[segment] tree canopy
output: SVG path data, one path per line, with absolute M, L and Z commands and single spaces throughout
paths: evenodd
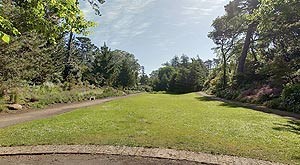
M 212 25 L 213 29 L 208 36 L 213 40 L 216 45 L 215 49 L 220 62 L 217 66 L 211 73 L 206 83 L 206 88 L 220 96 L 226 96 L 231 99 L 242 99 L 253 102 L 269 104 L 280 104 L 273 107 L 278 108 L 286 108 L 286 100 L 282 100 L 285 89 L 295 89 L 296 94 L 298 89 L 296 87 L 299 83 L 300 76 L 299 72 L 300 66 L 299 44 L 300 23 L 299 25 L 300 2 L 296 0 L 234 0 L 225 6 L 225 14 L 215 19 Z

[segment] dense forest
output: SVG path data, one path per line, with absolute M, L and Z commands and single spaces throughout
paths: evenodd
M 228 99 L 235 99 L 240 101 L 263 104 L 272 108 L 277 108 L 295 112 L 300 112 L 300 47 L 299 43 L 300 39 L 300 1 L 296 0 L 234 0 L 225 6 L 225 14 L 215 19 L 212 25 L 214 30 L 209 33 L 208 37 L 212 39 L 216 45 L 214 49 L 220 61 L 218 65 L 212 70 L 208 79 L 205 84 L 206 89 L 220 97 L 224 97 Z
M 296 0 L 232 0 L 225 7 L 225 14 L 213 20 L 212 31 L 207 35 L 215 44 L 214 50 L 217 58 L 210 60 L 202 61 L 199 56 L 191 58 L 185 55 L 175 57 L 148 76 L 133 54 L 120 50 L 112 50 L 105 44 L 99 48 L 85 35 L 89 34 L 89 28 L 97 24 L 87 20 L 80 9 L 78 0 L 67 1 L 63 0 L 50 1 L 40 0 L 1 0 L 0 5 L 0 104 L 0 109 L 5 109 L 4 104 L 18 103 L 28 106 L 32 106 L 34 102 L 44 105 L 51 103 L 83 100 L 95 95 L 103 98 L 103 88 L 106 93 L 120 93 L 125 90 L 146 91 L 166 91 L 172 93 L 185 93 L 203 90 L 207 92 L 224 98 L 264 105 L 273 108 L 296 112 L 300 111 L 300 8 L 300 2 Z M 91 10 L 95 10 L 95 15 L 101 16 L 100 5 L 105 2 L 101 0 L 89 0 Z

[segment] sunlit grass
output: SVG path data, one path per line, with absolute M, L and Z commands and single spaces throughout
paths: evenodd
M 158 94 L 143 94 L 141 95 L 114 101 L 100 105 L 86 108 L 82 108 L 72 112 L 47 119 L 27 123 L 3 129 L 0 129 L 0 145 L 5 146 L 32 145 L 57 144 L 85 144 L 118 145 L 169 148 L 222 154 L 234 155 L 288 163 L 300 163 L 300 146 L 299 121 L 295 122 L 288 119 L 277 116 L 251 110 L 216 101 L 210 101 L 195 94 L 178 95 Z

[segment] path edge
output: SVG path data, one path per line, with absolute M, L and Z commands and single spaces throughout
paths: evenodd
M 39 146 L 30 146 L 8 147 L 0 147 L 0 156 L 9 156 L 32 155 L 39 155 L 62 154 L 77 154 L 108 155 L 131 156 L 136 156 L 150 158 L 154 158 L 175 160 L 179 160 L 195 162 L 214 165 L 217 164 L 251 164 L 274 165 L 282 165 L 284 164 L 268 161 L 234 156 L 222 155 L 216 155 L 205 153 L 188 151 L 180 150 L 169 149 L 155 148 L 133 147 L 121 146 L 115 146 L 103 145 L 105 146 L 97 145 L 41 145 Z

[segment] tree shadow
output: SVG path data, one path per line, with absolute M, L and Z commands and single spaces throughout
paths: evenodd
M 201 96 L 203 97 L 196 97 L 197 100 L 202 101 L 216 101 L 216 99 L 214 99 L 211 97 L 205 96 Z
M 167 91 L 166 94 L 173 95 L 183 95 L 193 93 L 193 91 L 189 92 L 175 92 Z
M 300 161 L 300 156 L 293 156 L 292 159 L 296 159 L 294 160 Z
M 149 92 L 152 94 L 161 94 L 174 95 L 180 95 L 189 94 L 187 93 L 179 93 L 164 91 L 161 91 L 157 92 L 151 92 L 153 93 Z
M 288 120 L 286 124 L 278 123 L 273 123 L 278 127 L 273 127 L 274 130 L 281 131 L 289 132 L 294 133 L 298 135 L 300 135 L 300 121 L 292 120 Z M 300 157 L 299 158 L 300 160 Z
M 218 101 L 222 103 L 218 105 L 221 106 L 232 108 L 245 108 L 261 112 L 278 115 L 284 117 L 289 117 L 293 119 L 300 119 L 300 114 L 298 114 L 290 112 L 273 109 L 268 108 L 266 107 L 253 104 L 239 102 L 237 101 L 228 100 L 220 98 L 213 96 L 199 96 L 201 97 L 196 97 L 197 100 L 202 101 L 208 102 L 213 101 Z

